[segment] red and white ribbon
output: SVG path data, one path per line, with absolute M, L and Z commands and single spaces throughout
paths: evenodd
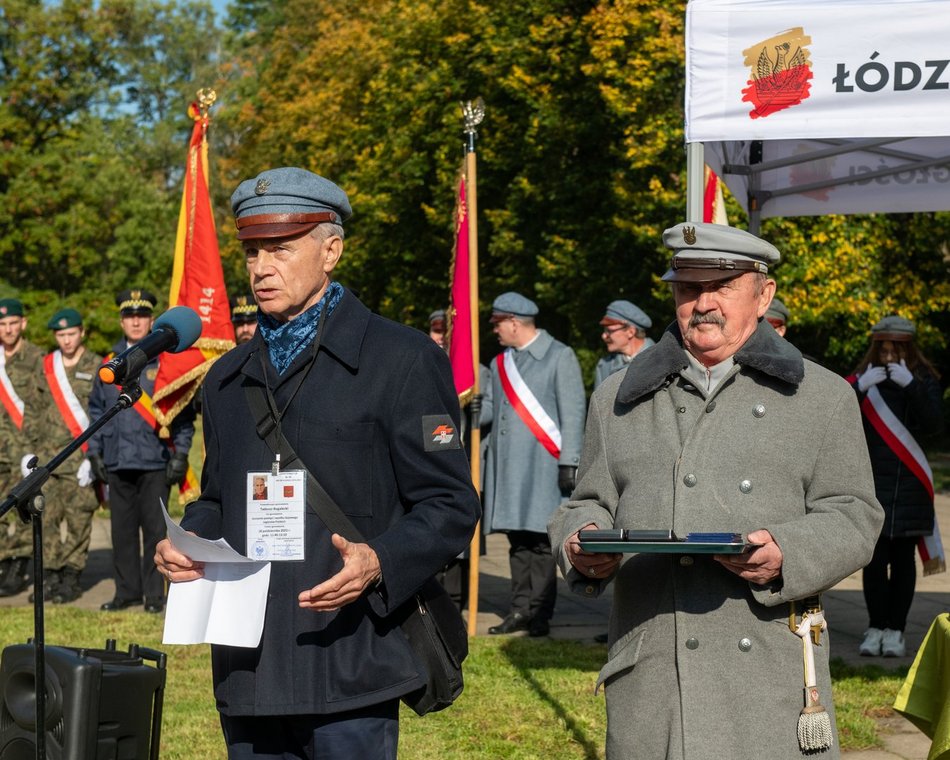
M 560 457 L 561 441 L 561 433 L 553 419 L 548 415 L 521 376 L 515 365 L 513 349 L 509 348 L 496 362 L 500 381 L 506 396 L 518 415 L 545 449 L 556 458 Z
M 934 497 L 934 488 L 932 471 L 924 453 L 910 432 L 891 410 L 876 387 L 872 385 L 861 404 L 862 411 L 869 422 L 893 452 L 924 486 L 932 502 Z M 932 535 L 921 537 L 917 544 L 925 575 L 946 571 L 946 562 L 937 520 L 935 515 Z
M 72 388 L 67 375 L 61 351 L 57 349 L 44 357 L 44 373 L 53 398 L 59 411 L 71 434 L 76 437 L 82 433 L 89 425 L 89 420 L 85 410 Z M 83 443 L 83 450 L 87 450 L 87 445 Z
M 0 401 L 17 428 L 22 430 L 24 409 L 25 407 L 23 400 L 18 396 L 5 368 L 6 358 L 5 353 L 0 347 Z

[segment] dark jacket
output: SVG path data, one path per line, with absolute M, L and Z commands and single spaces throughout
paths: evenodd
M 212 647 L 215 694 L 219 711 L 229 715 L 327 714 L 362 707 L 398 697 L 420 686 L 422 665 L 415 660 L 393 614 L 431 576 L 467 546 L 480 512 L 463 450 L 458 445 L 459 408 L 446 355 L 425 334 L 375 316 L 348 291 L 329 318 L 316 360 L 282 419 L 282 432 L 310 470 L 376 550 L 382 569 L 382 585 L 335 613 L 317 613 L 298 607 L 297 595 L 338 572 L 343 562 L 330 542 L 330 533 L 309 507 L 305 519 L 306 561 L 273 563 L 262 643 L 256 648 Z M 260 331 L 253 340 L 231 351 L 217 362 L 205 380 L 203 418 L 207 457 L 202 475 L 202 498 L 187 508 L 181 525 L 207 538 L 224 537 L 237 551 L 246 552 L 246 473 L 268 471 L 275 456 L 256 434 L 246 400 L 244 384 L 263 385 L 265 370 L 278 407 L 283 409 L 312 352 L 308 348 L 280 378 L 270 363 Z M 434 441 L 441 423 L 454 430 L 455 436 L 440 444 Z
M 135 408 L 122 411 L 94 435 L 89 441 L 89 453 L 102 456 L 108 471 L 125 470 L 154 471 L 164 469 L 172 453 L 169 443 L 178 451 L 188 454 L 194 434 L 194 412 L 189 404 L 171 423 L 169 442 L 160 439 L 153 424 L 149 424 Z M 96 376 L 89 399 L 89 420 L 94 421 L 113 406 L 119 398 L 118 386 L 105 384 Z M 152 395 L 159 364 L 157 358 L 147 365 L 140 377 L 140 384 L 145 394 Z M 115 354 L 125 351 L 128 346 L 127 341 L 123 339 L 112 348 Z
M 934 527 L 934 504 L 932 495 L 924 485 L 898 457 L 870 422 L 865 412 L 865 394 L 857 390 L 856 378 L 851 377 L 862 408 L 862 416 L 875 483 L 876 494 L 885 511 L 885 523 L 880 536 L 893 538 L 931 535 Z M 904 389 L 889 379 L 875 386 L 891 411 L 907 429 L 919 444 L 942 430 L 943 424 L 941 393 L 937 379 L 929 373 L 918 375 Z

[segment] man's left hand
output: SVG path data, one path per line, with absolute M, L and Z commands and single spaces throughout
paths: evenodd
M 736 575 L 750 582 L 763 585 L 780 576 L 783 562 L 783 553 L 769 531 L 763 529 L 750 532 L 747 537 L 747 541 L 751 544 L 761 544 L 756 548 L 743 554 L 735 555 L 715 555 L 714 559 Z
M 350 542 L 338 534 L 332 534 L 332 545 L 340 552 L 344 565 L 338 573 L 322 583 L 299 594 L 298 599 L 301 608 L 317 611 L 335 611 L 359 598 L 368 586 L 378 580 L 381 575 L 380 564 L 376 553 L 368 544 Z

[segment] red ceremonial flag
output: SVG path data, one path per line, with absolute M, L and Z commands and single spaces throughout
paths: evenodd
M 728 225 L 724 204 L 721 179 L 709 167 L 705 165 L 705 175 L 703 217 L 703 222 Z
M 167 436 L 170 423 L 191 400 L 205 375 L 216 359 L 235 346 L 234 336 L 211 205 L 207 179 L 208 174 L 207 131 L 210 120 L 207 113 L 208 103 L 191 103 L 188 112 L 195 122 L 189 146 L 175 248 L 169 307 L 183 305 L 195 309 L 202 322 L 202 334 L 191 348 L 179 353 L 162 355 L 153 395 L 153 411 L 163 436 Z
M 455 214 L 455 226 L 456 236 L 450 273 L 451 281 L 450 305 L 447 311 L 447 327 L 450 359 L 457 393 L 461 404 L 466 404 L 472 396 L 475 380 L 472 313 L 471 308 L 471 293 L 472 277 L 469 244 L 469 223 L 466 201 L 466 184 L 464 174 L 459 180 L 458 199 Z

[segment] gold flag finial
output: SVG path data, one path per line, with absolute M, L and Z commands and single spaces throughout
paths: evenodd
M 196 94 L 199 105 L 203 114 L 206 114 L 207 112 L 216 100 L 217 96 L 215 90 L 210 88 L 200 88 Z
M 474 134 L 478 125 L 483 121 L 485 114 L 485 107 L 484 100 L 479 96 L 473 101 L 466 101 L 460 104 L 462 110 L 466 134 Z

